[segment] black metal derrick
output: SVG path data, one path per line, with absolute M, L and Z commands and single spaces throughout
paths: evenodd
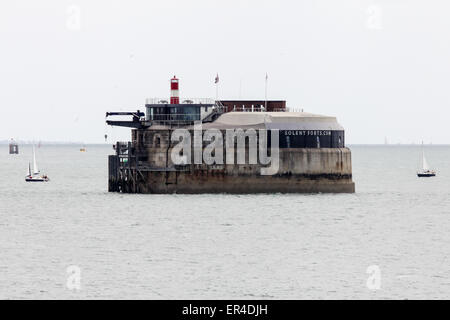
M 138 110 L 135 112 L 107 112 L 106 114 L 106 118 L 110 117 L 111 116 L 132 116 L 132 120 L 131 121 L 111 120 L 106 120 L 106 124 L 113 126 L 118 126 L 134 128 L 144 128 L 145 126 L 143 123 L 142 119 L 145 115 L 145 113 L 141 112 Z

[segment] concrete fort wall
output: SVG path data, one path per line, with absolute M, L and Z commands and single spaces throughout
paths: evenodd
M 289 148 L 279 149 L 279 169 L 274 175 L 261 175 L 261 168 L 266 166 L 259 164 L 248 164 L 248 143 L 245 150 L 247 164 L 194 164 L 193 151 L 191 164 L 181 165 L 176 165 L 172 162 L 171 153 L 175 143 L 170 143 L 171 130 L 152 130 L 133 130 L 133 144 L 135 148 L 150 169 L 142 172 L 145 179 L 139 180 L 137 189 L 141 193 L 184 193 L 188 194 L 201 193 L 314 193 L 322 192 L 339 193 L 351 193 L 355 191 L 355 186 L 352 179 L 351 151 L 347 148 Z M 227 153 L 224 145 L 224 160 Z M 235 158 L 235 162 L 237 157 L 237 151 L 235 147 Z M 203 144 L 208 145 L 209 141 Z

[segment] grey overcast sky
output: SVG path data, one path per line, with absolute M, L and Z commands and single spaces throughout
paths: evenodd
M 0 6 L 0 140 L 5 139 L 102 142 L 105 133 L 110 134 L 110 142 L 116 139 L 128 140 L 131 130 L 124 128 L 106 128 L 104 116 L 105 111 L 142 109 L 147 97 L 169 96 L 169 78 L 175 74 L 180 78 L 180 93 L 182 97 L 215 97 L 214 77 L 218 71 L 220 78 L 220 99 L 263 99 L 265 74 L 269 74 L 268 99 L 286 99 L 288 106 L 319 114 L 334 115 L 345 128 L 348 143 L 383 143 L 386 136 L 391 143 L 431 142 L 436 143 L 450 143 L 449 117 L 450 91 L 450 2 L 446 0 L 303 0 L 296 1 L 269 0 L 191 0 L 187 1 L 121 0 L 16 0 L 3 2 Z

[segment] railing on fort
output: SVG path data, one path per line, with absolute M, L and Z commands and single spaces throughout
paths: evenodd
M 231 111 L 236 112 L 266 112 L 265 108 L 263 107 L 256 106 L 252 108 L 250 107 L 240 107 L 236 106 L 236 107 L 231 110 Z M 289 109 L 287 108 L 273 108 L 273 109 L 268 112 L 289 112 Z
M 182 98 L 184 99 L 180 99 L 180 104 L 187 104 L 185 105 L 193 104 L 210 105 L 214 105 L 216 104 L 216 100 L 208 98 Z M 166 98 L 159 98 L 156 97 L 152 98 L 147 98 L 146 100 L 146 104 L 149 105 L 155 105 L 159 104 L 163 105 L 170 104 L 169 100 Z
M 192 122 L 201 120 L 200 119 L 200 113 L 189 113 L 185 114 L 157 114 L 151 115 L 150 120 L 155 122 L 164 123 L 169 123 L 176 124 L 174 123 L 187 124 L 192 123 Z

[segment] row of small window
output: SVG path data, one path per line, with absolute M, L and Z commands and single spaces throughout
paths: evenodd
M 200 107 L 155 107 L 149 108 L 150 116 L 150 120 L 173 121 L 189 121 L 200 120 Z
M 333 140 L 329 137 L 324 136 L 322 139 L 322 143 L 319 136 L 316 136 L 315 139 L 307 139 L 300 141 L 299 142 L 297 138 L 293 141 L 291 141 L 291 136 L 285 136 L 285 144 L 281 143 L 281 147 L 291 148 L 291 147 L 295 148 L 302 147 L 312 147 L 319 148 L 323 147 L 324 148 L 343 147 L 343 142 L 341 136 L 338 137 L 337 141 L 337 145 L 335 145 L 336 141 L 333 145 Z

